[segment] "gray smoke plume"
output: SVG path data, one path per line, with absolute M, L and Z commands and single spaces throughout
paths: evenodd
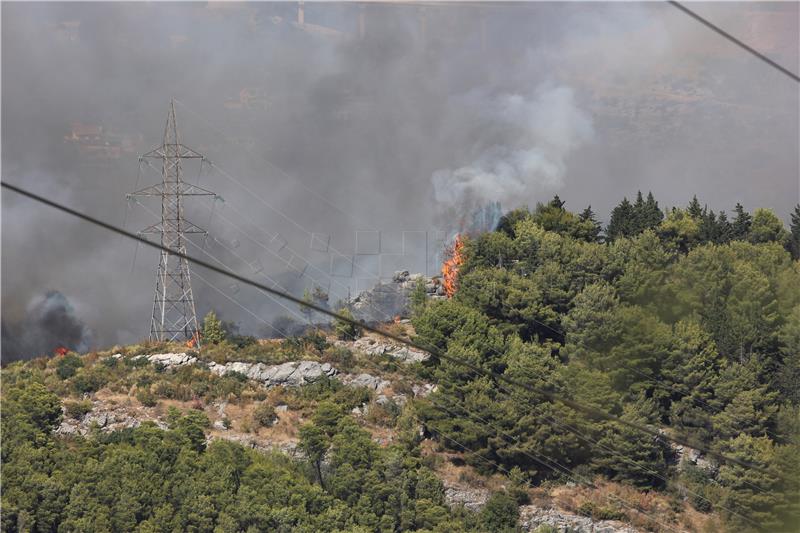
M 550 87 L 543 85 L 530 97 L 517 94 L 504 95 L 487 102 L 479 101 L 474 104 L 489 114 L 489 130 L 498 132 L 505 138 L 480 149 L 478 156 L 471 164 L 457 168 L 437 170 L 431 177 L 436 200 L 448 207 L 463 207 L 475 203 L 482 205 L 488 202 L 500 202 L 505 207 L 515 207 L 538 194 L 541 186 L 551 191 L 563 187 L 566 170 L 566 158 L 575 150 L 593 138 L 594 133 L 591 118 L 576 105 L 574 91 L 566 86 Z M 487 135 L 483 142 L 491 141 L 491 135 Z
M 717 212 L 741 201 L 746 208 L 771 207 L 784 218 L 798 200 L 798 102 L 796 85 L 669 6 L 656 3 L 542 2 L 499 4 L 304 3 L 84 2 L 3 2 L 2 15 L 2 177 L 111 223 L 136 231 L 158 222 L 139 205 L 126 205 L 125 194 L 158 181 L 158 173 L 146 167 L 137 181 L 137 156 L 160 144 L 170 97 L 176 98 L 182 141 L 237 178 L 239 185 L 211 167 L 185 167 L 185 179 L 222 194 L 226 202 L 186 201 L 187 218 L 211 231 L 211 240 L 187 247 L 190 254 L 214 262 L 206 251 L 236 271 L 271 285 L 266 275 L 298 298 L 318 283 L 331 290 L 331 304 L 373 283 L 377 266 L 414 270 L 409 264 L 391 265 L 415 235 L 467 226 L 485 228 L 501 208 L 546 201 L 556 191 L 573 211 L 590 204 L 602 219 L 624 197 L 651 189 L 661 206 L 685 205 L 695 194 Z M 69 296 L 81 319 L 94 331 L 97 348 L 140 341 L 147 337 L 158 253 L 135 244 L 2 191 L 2 313 L 6 324 L 24 324 L 30 302 L 52 287 Z M 711 3 L 694 5 L 698 11 L 784 65 L 798 65 L 798 3 Z M 221 276 L 193 268 L 193 287 L 199 316 L 213 308 L 222 319 L 240 323 L 242 333 L 274 332 L 265 322 L 300 313 Z M 99 127 L 124 149 L 117 157 L 96 158 L 69 142 L 73 121 Z M 381 231 L 381 257 L 356 265 L 356 231 Z M 483 212 L 478 218 L 458 203 L 472 195 Z M 158 214 L 157 202 L 142 202 Z
M 4 363 L 20 359 L 25 359 L 42 355 L 51 355 L 56 349 L 61 347 L 80 352 L 88 350 L 92 342 L 92 332 L 76 315 L 74 309 L 66 297 L 58 291 L 49 291 L 39 299 L 30 303 L 23 319 L 18 322 L 11 322 L 4 320 L 0 323 L 2 331 L 2 354 L 0 360 Z

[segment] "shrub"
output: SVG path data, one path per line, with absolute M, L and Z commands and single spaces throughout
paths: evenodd
M 64 407 L 66 415 L 71 418 L 78 420 L 91 411 L 93 406 L 91 401 L 86 400 L 82 401 L 68 401 L 64 402 Z
M 140 368 L 145 367 L 149 365 L 149 360 L 144 357 L 127 357 L 123 359 L 126 366 L 130 368 Z
M 323 361 L 330 363 L 341 370 L 347 370 L 351 369 L 354 361 L 353 352 L 345 347 L 335 346 L 325 350 L 323 357 Z
M 60 379 L 64 380 L 74 376 L 80 368 L 84 366 L 80 357 L 74 354 L 67 354 L 58 361 L 56 367 L 56 373 Z
M 628 517 L 625 513 L 608 507 L 601 507 L 597 506 L 592 502 L 588 501 L 583 503 L 577 508 L 576 513 L 583 516 L 589 517 L 595 520 L 624 520 Z
M 333 324 L 336 335 L 340 340 L 354 340 L 358 338 L 362 335 L 362 329 L 358 326 L 340 319 L 335 319 Z M 342 316 L 353 321 L 354 318 L 350 310 L 346 308 L 342 308 L 337 312 Z
M 139 402 L 146 407 L 154 407 L 159 402 L 156 396 L 148 387 L 137 390 L 136 397 Z
M 252 336 L 246 335 L 233 335 L 229 337 L 229 341 L 235 348 L 239 350 L 247 348 L 259 344 L 256 338 Z
M 211 311 L 204 317 L 202 332 L 202 337 L 204 342 L 210 344 L 218 344 L 225 340 L 226 334 L 221 322 L 213 311 Z
M 261 427 L 267 427 L 271 426 L 277 417 L 274 407 L 267 403 L 260 403 L 255 409 L 253 413 L 253 418 L 256 424 Z
M 95 392 L 103 387 L 107 381 L 107 377 L 94 369 L 85 369 L 73 378 L 72 383 L 74 390 L 81 394 Z
M 389 400 L 383 403 L 374 403 L 370 405 L 366 417 L 367 421 L 373 424 L 388 427 L 393 427 L 401 411 L 400 407 L 392 400 Z
M 515 531 L 519 515 L 519 508 L 517 502 L 509 495 L 504 492 L 496 492 L 490 497 L 480 514 L 480 521 L 486 531 L 500 532 L 501 531 Z
M 329 345 L 325 336 L 320 330 L 309 330 L 303 335 L 302 340 L 303 346 L 307 349 L 313 349 L 320 353 L 322 353 Z

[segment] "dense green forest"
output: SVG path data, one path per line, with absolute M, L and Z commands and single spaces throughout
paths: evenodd
M 800 206 L 794 211 L 790 233 L 770 210 L 758 209 L 751 215 L 737 204 L 732 222 L 693 200 L 686 209 L 673 208 L 664 214 L 651 194 L 632 203 L 625 199 L 614 210 L 604 237 L 590 208 L 575 216 L 558 197 L 534 210 L 519 209 L 504 216 L 496 231 L 467 240 L 455 298 L 425 305 L 414 319 L 418 340 L 460 360 L 612 414 L 639 425 L 653 427 L 707 449 L 762 468 L 752 469 L 716 460 L 706 468 L 683 463 L 666 441 L 615 422 L 592 420 L 559 403 L 442 360 L 432 372 L 441 388 L 421 410 L 431 431 L 441 430 L 492 462 L 475 459 L 476 468 L 518 469 L 536 484 L 550 477 L 589 477 L 598 474 L 644 488 L 683 493 L 699 511 L 718 510 L 732 530 L 796 531 L 800 523 L 800 266 L 797 260 L 800 240 Z
M 446 507 L 442 483 L 420 457 L 418 433 L 408 417 L 397 417 L 398 444 L 382 448 L 348 414 L 351 408 L 365 400 L 365 391 L 355 392 L 325 381 L 301 391 L 291 403 L 313 404 L 313 415 L 300 429 L 299 447 L 305 459 L 298 461 L 278 452 L 264 453 L 224 439 L 206 443 L 209 420 L 202 410 L 170 411 L 167 431 L 148 421 L 139 427 L 104 433 L 99 428 L 87 438 L 58 436 L 52 433 L 62 419 L 62 400 L 43 383 L 55 388 L 65 385 L 70 393 L 82 390 L 90 374 L 96 381 L 89 391 L 104 387 L 118 376 L 133 374 L 138 382 L 161 377 L 161 385 L 174 387 L 160 396 L 174 398 L 180 384 L 192 382 L 191 396 L 235 398 L 241 402 L 246 388 L 240 378 L 215 379 L 199 371 L 163 376 L 153 369 L 109 368 L 102 362 L 89 369 L 83 364 L 75 371 L 46 373 L 47 366 L 15 363 L 5 376 L 3 410 L 3 459 L 2 531 L 129 532 L 391 531 L 403 530 L 492 531 L 513 528 L 517 518 L 516 502 L 499 493 L 480 514 Z M 65 402 L 67 416 L 72 416 L 79 402 Z
M 466 238 L 455 297 L 428 301 L 422 284 L 412 297 L 415 340 L 456 359 L 548 392 L 547 396 L 509 385 L 440 357 L 402 369 L 394 362 L 379 363 L 383 372 L 406 372 L 439 386 L 430 396 L 382 411 L 382 422 L 398 435 L 390 446 L 379 445 L 350 411 L 369 398 L 369 392 L 343 388 L 334 379 L 292 391 L 270 391 L 307 415 L 298 435 L 301 458 L 249 449 L 239 443 L 206 439 L 210 424 L 201 407 L 217 399 L 268 401 L 267 393 L 240 376 L 215 376 L 199 368 L 168 372 L 138 363 L 126 353 L 124 358 L 70 355 L 11 364 L 2 370 L 2 531 L 145 531 L 513 531 L 528 488 L 571 483 L 589 486 L 602 478 L 666 497 L 677 511 L 687 504 L 699 513 L 719 515 L 729 531 L 797 531 L 800 520 L 800 243 L 800 206 L 795 210 L 789 230 L 767 209 L 749 213 L 738 205 L 731 220 L 692 201 L 685 209 L 661 210 L 653 196 L 617 205 L 604 231 L 590 209 L 572 214 L 560 199 L 506 214 L 493 232 Z M 195 400 L 202 409 L 169 410 L 167 430 L 150 423 L 109 434 L 98 430 L 85 437 L 53 434 L 62 419 L 84 408 L 80 399 L 103 388 L 138 391 L 135 398 L 144 405 L 167 399 Z M 208 323 L 206 358 L 277 362 L 314 357 L 347 369 L 352 357 L 313 332 L 268 349 L 243 336 L 228 339 L 213 318 Z M 480 473 L 508 478 L 505 490 L 495 492 L 480 513 L 447 506 L 433 456 L 423 451 L 423 438 L 434 439 L 441 450 L 457 453 Z M 618 422 L 588 417 L 551 398 L 576 401 L 664 434 L 660 439 Z M 670 435 L 752 466 L 718 460 L 711 453 L 698 457 L 669 443 Z M 621 518 L 637 512 L 610 507 L 584 509 L 595 518 Z M 343 339 L 359 333 L 339 323 L 334 329 Z

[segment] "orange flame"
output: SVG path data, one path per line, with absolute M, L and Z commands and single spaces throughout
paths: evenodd
M 457 289 L 457 278 L 460 267 L 463 262 L 463 248 L 464 244 L 461 235 L 457 235 L 451 251 L 450 258 L 445 261 L 442 266 L 443 285 L 445 293 L 448 298 L 452 297 L 455 293 Z
M 63 356 L 67 354 L 69 350 L 67 348 L 63 347 L 59 347 L 55 349 L 54 353 L 59 356 Z
M 197 345 L 201 335 L 199 331 L 198 331 L 186 342 L 186 346 L 189 348 L 193 348 Z

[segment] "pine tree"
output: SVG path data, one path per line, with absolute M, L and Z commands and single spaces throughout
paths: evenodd
M 645 212 L 646 228 L 654 228 L 662 222 L 664 216 L 659 207 L 658 203 L 654 198 L 652 192 L 648 192 L 647 198 L 645 202 Z
M 797 204 L 791 216 L 790 231 L 790 252 L 795 260 L 800 259 L 800 204 Z
M 655 440 L 651 437 L 620 423 L 613 422 L 604 425 L 604 434 L 597 440 L 598 445 L 596 453 L 592 460 L 593 467 L 613 480 L 628 482 L 643 488 L 662 487 L 668 473 L 668 463 L 666 459 L 668 447 L 662 440 Z M 640 396 L 636 402 L 624 405 L 621 419 L 630 424 L 650 426 L 657 417 L 657 410 L 653 400 Z
M 733 229 L 732 225 L 728 220 L 725 211 L 721 211 L 717 218 L 717 238 L 715 242 L 719 244 L 724 244 L 730 242 L 733 238 Z
M 633 234 L 635 235 L 641 233 L 647 227 L 645 203 L 641 191 L 637 191 L 637 196 L 633 206 Z
M 587 228 L 591 228 L 587 233 L 587 240 L 591 242 L 595 242 L 599 241 L 602 228 L 602 226 L 596 217 L 590 205 L 579 214 L 579 221 L 587 225 Z
M 564 209 L 565 202 L 561 200 L 557 193 L 549 203 L 549 206 L 559 209 Z
M 699 228 L 698 239 L 701 244 L 708 243 L 713 243 L 717 242 L 718 230 L 716 216 L 713 210 L 709 210 L 708 207 L 704 208 L 701 216 L 699 220 Z
M 736 216 L 735 217 L 732 224 L 732 240 L 747 240 L 749 235 L 752 222 L 752 217 L 743 207 L 740 203 L 737 203 L 734 210 Z
M 613 240 L 619 238 L 633 235 L 634 219 L 634 215 L 633 206 L 627 198 L 623 198 L 622 202 L 612 211 L 610 221 L 606 230 L 607 240 Z
M 687 213 L 694 219 L 698 220 L 702 217 L 703 213 L 703 208 L 702 208 L 696 195 L 694 195 L 690 203 L 687 208 Z

